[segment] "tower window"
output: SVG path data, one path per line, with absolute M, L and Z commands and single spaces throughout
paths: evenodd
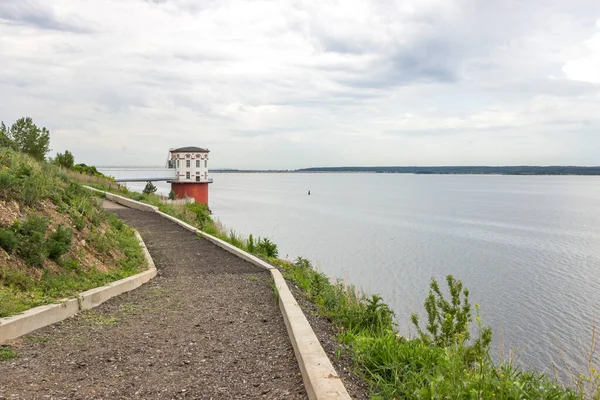
M 199 168 L 200 166 L 200 160 L 197 159 L 196 162 L 196 167 Z
M 199 182 L 200 180 L 200 175 L 196 175 L 196 181 Z
M 186 179 L 188 179 L 189 181 L 190 177 L 190 172 L 188 172 L 190 171 L 186 172 Z
M 177 168 L 179 168 L 180 164 L 179 159 L 177 159 L 176 164 Z
M 207 168 L 207 160 L 205 160 L 204 165 L 205 168 Z
M 186 160 L 186 167 L 189 168 L 190 166 L 190 160 Z

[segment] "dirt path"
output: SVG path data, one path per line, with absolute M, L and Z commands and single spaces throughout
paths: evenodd
M 156 214 L 115 207 L 114 211 L 141 233 L 159 270 L 159 276 L 141 288 L 113 299 L 93 310 L 71 319 L 37 331 L 20 339 L 15 346 L 19 359 L 0 362 L 0 398 L 14 399 L 226 399 L 266 398 L 271 399 L 302 399 L 306 397 L 299 368 L 271 287 L 270 274 L 230 254 Z

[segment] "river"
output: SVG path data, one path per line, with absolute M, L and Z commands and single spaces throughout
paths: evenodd
M 441 281 L 451 273 L 469 288 L 471 302 L 480 304 L 483 321 L 493 327 L 494 334 L 493 353 L 497 357 L 513 348 L 518 349 L 518 363 L 552 373 L 552 362 L 564 373 L 570 365 L 579 371 L 586 369 L 586 353 L 591 343 L 591 331 L 600 311 L 600 177 L 552 176 L 435 175 L 336 173 L 214 173 L 210 192 L 210 205 L 215 217 L 239 233 L 265 236 L 278 244 L 280 255 L 292 259 L 300 255 L 311 260 L 315 266 L 332 278 L 339 278 L 368 292 L 381 294 L 394 311 L 402 334 L 415 334 L 408 321 L 411 312 L 423 313 L 423 303 L 431 276 Z M 168 192 L 167 184 L 158 184 L 163 194 Z

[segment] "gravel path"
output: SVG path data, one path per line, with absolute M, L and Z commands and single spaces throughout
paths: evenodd
M 108 301 L 99 307 L 58 324 L 44 328 L 22 338 L 13 345 L 20 359 L 0 362 L 0 398 L 13 399 L 235 399 L 257 398 L 278 399 L 305 399 L 306 395 L 298 365 L 270 284 L 270 274 L 230 254 L 156 214 L 115 207 L 114 211 L 142 234 L 159 271 L 159 276 L 141 288 Z

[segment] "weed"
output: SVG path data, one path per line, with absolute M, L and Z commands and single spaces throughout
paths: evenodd
M 252 276 L 248 279 L 250 279 L 250 281 L 258 281 L 258 278 L 256 276 Z
M 256 251 L 256 245 L 252 234 L 250 234 L 248 238 L 246 246 L 246 250 L 251 253 L 255 253 Z
M 276 303 L 279 304 L 279 291 L 277 287 L 273 278 L 271 277 L 269 282 L 275 296 Z
M 19 356 L 11 347 L 3 345 L 0 345 L 0 362 L 18 358 Z
M 117 323 L 119 319 L 113 316 L 109 317 L 106 317 L 92 310 L 85 310 L 80 314 L 80 318 L 84 321 L 92 325 L 111 326 Z
M 68 228 L 64 228 L 62 225 L 58 225 L 56 230 L 48 239 L 46 244 L 48 248 L 48 254 L 50 259 L 57 260 L 61 256 L 68 251 L 72 241 L 72 230 Z
M 259 254 L 263 254 L 268 257 L 274 258 L 278 256 L 278 252 L 277 245 L 266 238 L 260 239 L 257 241 L 256 252 Z

